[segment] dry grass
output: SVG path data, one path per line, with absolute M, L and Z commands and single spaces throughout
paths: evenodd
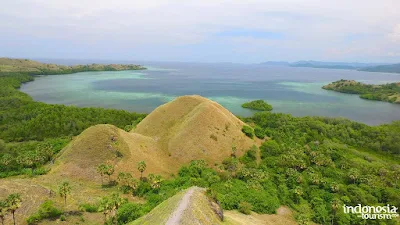
M 63 210 L 72 211 L 77 211 L 80 203 L 96 203 L 101 197 L 116 191 L 117 187 L 101 188 L 101 177 L 96 171 L 96 167 L 102 163 L 110 163 L 115 165 L 115 172 L 111 179 L 115 180 L 118 172 L 131 172 L 137 179 L 140 175 L 137 169 L 137 163 L 145 160 L 147 168 L 144 174 L 160 174 L 166 177 L 178 171 L 181 166 L 195 159 L 204 159 L 212 166 L 230 156 L 233 144 L 238 148 L 237 155 L 241 155 L 255 143 L 259 140 L 253 140 L 245 136 L 241 131 L 243 123 L 226 109 L 214 102 L 199 96 L 183 96 L 158 108 L 144 119 L 137 127 L 135 132 L 127 132 L 111 125 L 98 125 L 90 127 L 72 140 L 60 153 L 56 159 L 54 165 L 48 165 L 50 172 L 46 175 L 33 178 L 12 178 L 0 180 L 0 197 L 4 197 L 12 192 L 21 193 L 23 201 L 21 209 L 17 210 L 17 220 L 24 224 L 27 217 L 36 211 L 41 203 L 50 198 L 62 206 L 62 199 L 58 196 L 49 197 L 49 190 L 56 192 L 58 185 L 64 181 L 69 181 L 72 187 L 72 191 Z M 194 206 L 194 214 L 202 216 L 204 206 L 199 207 Z M 81 217 L 71 216 L 70 222 L 82 224 Z M 85 224 L 91 222 L 90 215 L 84 214 Z M 51 224 L 51 222 L 68 223 L 60 221 L 46 221 L 45 224 Z M 132 200 L 137 200 L 127 195 Z M 93 220 L 95 224 L 97 220 Z
M 277 214 L 258 214 L 253 212 L 249 215 L 243 214 L 237 211 L 225 211 L 224 213 L 226 220 L 226 224 L 247 225 L 295 225 L 299 224 L 294 220 L 292 213 L 290 209 L 286 207 L 281 207 L 277 210 Z
M 183 164 L 187 163 L 195 159 L 204 159 L 210 164 L 219 163 L 230 155 L 233 145 L 237 146 L 238 151 L 237 154 L 241 155 L 253 145 L 254 141 L 245 136 L 241 131 L 242 127 L 244 123 L 227 110 L 217 103 L 200 96 L 182 96 L 169 103 L 160 106 L 144 119 L 137 127 L 134 132 L 153 138 L 161 150 L 170 154 L 174 161 Z

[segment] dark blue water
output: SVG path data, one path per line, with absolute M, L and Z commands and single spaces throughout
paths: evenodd
M 88 72 L 58 76 L 44 76 L 36 78 L 34 82 L 28 83 L 22 86 L 21 90 L 29 94 L 36 100 L 51 103 L 82 106 L 95 106 L 122 109 L 139 112 L 148 112 L 180 95 L 195 94 L 202 95 L 218 102 L 230 110 L 235 114 L 243 116 L 250 116 L 253 111 L 239 107 L 242 103 L 250 100 L 263 99 L 273 105 L 275 112 L 291 113 L 296 116 L 314 115 L 336 117 L 343 117 L 373 125 L 377 124 L 388 123 L 394 120 L 400 120 L 400 105 L 364 100 L 355 95 L 344 94 L 323 90 L 321 86 L 330 82 L 341 79 L 353 79 L 368 83 L 386 83 L 400 80 L 400 74 L 374 73 L 346 70 L 323 69 L 231 64 L 172 63 L 143 62 L 150 69 L 143 71 L 93 72 Z M 78 63 L 92 63 L 79 61 Z

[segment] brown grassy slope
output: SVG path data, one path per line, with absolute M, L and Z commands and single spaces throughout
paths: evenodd
M 244 123 L 227 110 L 217 103 L 202 97 L 194 95 L 195 96 L 185 96 L 179 97 L 173 101 L 158 107 L 141 122 L 133 132 L 151 137 L 156 140 L 160 149 L 168 152 L 175 161 L 182 163 L 187 163 L 195 159 L 204 159 L 212 165 L 220 162 L 231 154 L 232 146 L 235 145 L 238 150 L 238 155 L 240 155 L 254 144 L 254 141 L 244 135 L 241 130 Z
M 193 224 L 210 225 L 222 224 L 222 222 L 217 215 L 213 210 L 210 203 L 208 199 L 205 195 L 203 189 L 196 187 L 192 187 L 184 191 L 182 191 L 168 199 L 163 202 L 147 214 L 131 223 L 128 224 L 132 225 L 139 224 L 144 225 L 163 224 L 167 224 L 173 221 L 177 225 L 189 225 Z M 181 206 L 185 206 L 185 208 L 181 208 Z
M 27 59 L 16 59 L 4 58 L 0 58 L 0 72 L 39 72 L 44 69 L 58 70 L 62 69 L 66 69 L 69 67 L 53 64 L 48 64 L 40 63 L 40 62 Z
M 57 174 L 61 176 L 73 177 L 75 179 L 80 179 L 96 181 L 100 181 L 100 177 L 95 169 L 99 164 L 109 162 L 115 164 L 122 159 L 117 156 L 117 149 L 123 155 L 128 154 L 128 148 L 124 143 L 119 136 L 119 132 L 117 127 L 110 125 L 97 125 L 89 128 L 84 131 L 66 146 L 62 151 L 54 166 L 52 167 L 51 174 Z M 116 141 L 110 140 L 114 137 Z
M 200 96 L 183 96 L 156 109 L 141 122 L 134 131 L 129 133 L 110 125 L 98 125 L 89 128 L 71 142 L 62 152 L 51 173 L 78 179 L 89 180 L 95 182 L 100 182 L 100 175 L 96 172 L 96 168 L 99 164 L 108 162 L 115 165 L 115 177 L 120 172 L 129 172 L 138 178 L 137 163 L 144 160 L 148 166 L 144 175 L 152 173 L 167 176 L 178 171 L 181 166 L 197 159 L 204 159 L 212 166 L 229 157 L 232 151 L 232 145 L 237 146 L 237 154 L 241 155 L 253 145 L 255 141 L 245 136 L 240 130 L 244 123 L 218 104 Z M 122 156 L 118 157 L 116 153 L 118 150 Z
M 35 74 L 40 74 L 44 71 L 49 72 L 46 74 L 53 73 L 62 74 L 67 73 L 83 71 L 102 71 L 106 70 L 107 71 L 114 70 L 118 71 L 123 70 L 129 70 L 146 69 L 143 67 L 138 65 L 128 64 L 107 64 L 109 65 L 97 64 L 79 65 L 69 66 L 43 63 L 36 61 L 27 59 L 23 59 L 1 58 L 0 56 L 0 73 L 5 72 L 29 72 Z

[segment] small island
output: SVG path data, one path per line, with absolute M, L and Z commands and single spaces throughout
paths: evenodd
M 272 106 L 263 100 L 256 100 L 248 102 L 247 102 L 243 104 L 242 105 L 243 108 L 247 108 L 255 110 L 264 111 L 271 111 L 273 109 Z
M 336 91 L 337 92 L 352 94 L 356 94 L 360 95 L 360 98 L 371 100 L 383 101 L 387 102 L 400 104 L 400 82 L 396 83 L 392 83 L 384 84 L 380 85 L 366 84 L 352 80 L 347 80 L 341 79 L 343 80 L 336 81 L 322 87 L 323 89 Z

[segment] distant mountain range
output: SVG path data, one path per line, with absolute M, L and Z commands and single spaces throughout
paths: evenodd
M 396 73 L 400 73 L 400 63 L 398 64 L 371 63 L 343 62 L 329 62 L 315 61 L 309 60 L 311 61 L 299 61 L 295 62 L 277 61 L 269 61 L 261 63 L 261 65 L 278 66 L 302 67 L 318 68 L 339 69 L 345 69 L 365 71 L 374 72 L 383 72 Z
M 372 67 L 362 68 L 358 70 L 364 71 L 373 72 L 381 72 L 396 73 L 400 73 L 400 63 L 396 64 L 384 65 L 380 65 Z

